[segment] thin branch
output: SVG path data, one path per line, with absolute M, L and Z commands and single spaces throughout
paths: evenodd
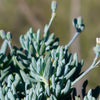
M 96 55 L 92 64 L 88 69 L 75 80 L 72 82 L 72 86 L 75 84 L 81 79 L 88 73 L 97 66 L 98 63 L 99 65 L 99 61 L 96 65 L 95 67 L 95 64 L 98 57 L 98 55 Z

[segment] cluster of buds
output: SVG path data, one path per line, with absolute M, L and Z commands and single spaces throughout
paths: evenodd
M 83 19 L 80 15 L 79 17 L 74 19 L 73 21 L 73 25 L 76 29 L 77 32 L 82 32 L 84 30 L 85 26 L 83 23 Z

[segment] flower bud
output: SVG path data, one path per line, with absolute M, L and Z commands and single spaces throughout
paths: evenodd
M 74 18 L 72 24 L 73 22 L 73 26 L 76 27 L 77 27 L 77 20 L 78 19 Z
M 82 32 L 85 28 L 85 25 L 83 23 L 80 27 L 80 29 Z
M 51 4 L 52 13 L 56 13 L 55 12 L 57 8 L 57 2 L 54 0 L 53 0 Z
M 77 22 L 80 27 L 83 23 L 83 19 L 80 15 L 77 19 L 78 22 Z

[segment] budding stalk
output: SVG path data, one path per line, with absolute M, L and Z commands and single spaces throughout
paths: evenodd
M 57 2 L 54 0 L 53 0 L 51 4 L 51 7 L 52 13 L 56 13 L 55 12 L 57 8 Z

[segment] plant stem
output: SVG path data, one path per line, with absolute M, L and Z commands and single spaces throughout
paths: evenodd
M 100 63 L 100 59 L 95 65 L 94 67 L 95 67 Z
M 97 53 L 96 55 L 93 62 L 91 66 L 91 68 L 94 68 L 94 66 L 99 55 Z
M 44 32 L 45 36 L 46 36 L 51 25 L 56 15 L 56 13 L 52 13 L 51 18 L 47 27 L 47 29 L 45 33 Z
M 56 13 L 52 13 L 52 15 L 48 25 L 48 29 L 49 29 L 56 15 Z
M 72 82 L 72 86 L 75 84 L 81 79 L 90 71 L 94 68 L 96 67 L 94 67 L 96 62 L 96 61 L 98 57 L 98 55 L 97 53 L 92 64 L 88 69 L 75 80 Z M 97 65 L 97 64 L 96 63 L 96 65 Z
M 74 36 L 71 40 L 65 47 L 67 48 L 71 47 L 70 46 L 78 36 L 79 34 L 79 32 L 76 32 Z

